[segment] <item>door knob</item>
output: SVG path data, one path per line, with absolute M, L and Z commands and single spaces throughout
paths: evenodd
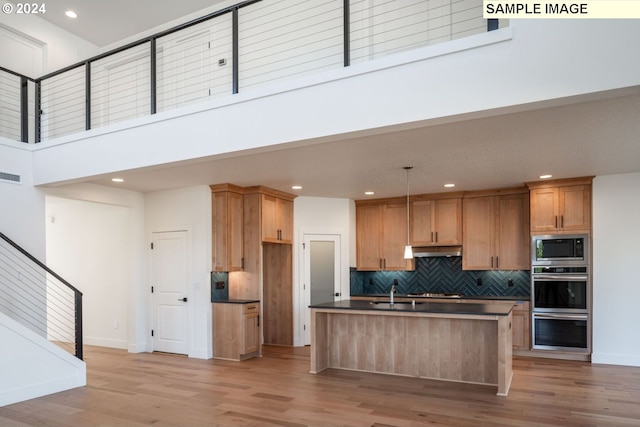
M 187 302 L 187 297 L 182 298 L 178 299 L 178 301 Z

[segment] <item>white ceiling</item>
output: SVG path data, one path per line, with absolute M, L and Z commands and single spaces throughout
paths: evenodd
M 406 192 L 406 173 L 402 166 L 413 166 L 410 177 L 412 194 L 451 191 L 462 191 L 516 186 L 537 179 L 540 174 L 551 174 L 558 178 L 640 172 L 640 87 L 614 93 L 603 93 L 580 99 L 563 100 L 554 106 L 538 105 L 521 108 L 519 112 L 488 112 L 484 118 L 459 118 L 447 124 L 413 123 L 410 129 L 375 129 L 364 134 L 336 136 L 318 141 L 308 141 L 260 150 L 118 173 L 126 181 L 120 185 L 110 182 L 113 175 L 90 178 L 89 182 L 146 192 L 180 187 L 228 182 L 243 186 L 262 185 L 290 192 L 293 184 L 303 185 L 300 195 L 362 199 L 366 190 L 376 191 L 375 197 L 400 196 Z M 100 46 L 129 37 L 216 3 L 211 0 L 58 0 L 47 3 L 46 19 Z M 70 23 L 62 16 L 67 7 L 73 8 L 81 15 L 77 22 Z M 442 185 L 451 182 L 456 184 L 455 190 L 445 190 Z
M 44 19 L 82 38 L 99 47 L 103 47 L 142 33 L 166 23 L 205 9 L 209 12 L 218 10 L 213 6 L 226 0 L 55 0 L 46 2 L 46 13 L 38 15 Z M 78 18 L 70 19 L 64 14 L 68 10 L 72 10 L 78 14 Z M 186 22 L 191 19 L 186 19 L 179 22 Z
M 290 192 L 293 184 L 303 185 L 300 195 L 362 199 L 366 190 L 376 191 L 375 197 L 401 196 L 406 192 L 406 173 L 402 166 L 413 166 L 410 176 L 411 194 L 450 191 L 465 191 L 518 186 L 528 181 L 536 181 L 541 174 L 551 174 L 556 178 L 640 172 L 640 87 L 631 94 L 601 94 L 601 99 L 511 113 L 434 125 L 428 123 L 406 130 L 382 129 L 368 132 L 364 135 L 337 136 L 319 141 L 309 141 L 270 148 L 259 152 L 246 152 L 119 173 L 125 180 L 121 187 L 143 192 L 196 185 L 230 182 L 242 186 L 263 185 Z M 113 185 L 110 175 L 91 180 L 102 185 Z M 450 182 L 457 184 L 453 190 L 446 190 L 443 185 Z

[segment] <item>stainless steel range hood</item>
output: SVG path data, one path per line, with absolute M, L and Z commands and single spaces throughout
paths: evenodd
M 437 247 L 414 247 L 414 257 L 458 257 L 462 255 L 462 246 L 439 246 Z

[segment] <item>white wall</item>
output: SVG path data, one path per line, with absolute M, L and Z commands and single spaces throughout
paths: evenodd
M 212 358 L 211 311 L 211 300 L 210 277 L 212 258 L 212 247 L 211 194 L 208 186 L 198 186 L 180 189 L 155 192 L 145 194 L 145 223 L 147 243 L 151 242 L 151 233 L 162 231 L 188 230 L 190 239 L 191 275 L 193 281 L 188 292 L 189 309 L 188 318 L 190 334 L 189 339 L 189 356 L 199 358 Z
M 350 284 L 349 268 L 351 264 L 350 253 L 355 244 L 350 231 L 355 227 L 352 214 L 355 210 L 354 202 L 348 199 L 323 198 L 311 197 L 297 197 L 294 201 L 294 243 L 293 260 L 293 294 L 294 307 L 293 311 L 294 327 L 294 346 L 304 345 L 304 334 L 303 327 L 305 320 L 305 314 L 306 306 L 303 292 L 303 266 L 304 258 L 302 250 L 302 244 L 305 234 L 329 234 L 340 235 L 341 247 L 339 248 L 341 257 L 341 292 L 344 298 L 349 295 Z
M 132 352 L 146 351 L 148 333 L 146 297 L 146 250 L 144 230 L 144 201 L 141 193 L 90 184 L 76 184 L 63 187 L 47 189 L 46 217 L 48 265 L 83 293 L 84 331 L 85 344 L 127 349 Z
M 216 99 L 192 106 L 49 141 L 38 146 L 34 158 L 36 183 L 51 183 L 123 170 L 295 142 L 313 143 L 318 138 L 390 126 L 397 129 L 407 128 L 426 121 L 451 121 L 481 114 L 487 115 L 498 109 L 502 112 L 523 109 L 523 104 L 540 103 L 558 104 L 558 99 L 640 85 L 640 56 L 627 54 L 636 48 L 634 41 L 640 39 L 640 27 L 632 20 L 513 20 L 512 27 L 398 54 L 373 62 L 335 70 L 268 87 L 245 91 L 231 97 Z M 68 162 L 75 156 L 81 156 L 85 162 Z M 247 116 L 251 118 L 251 126 L 246 125 Z M 175 141 L 189 141 L 176 145 Z
M 0 138 L 0 171 L 14 175 L 20 175 L 21 183 L 8 182 L 0 180 L 0 231 L 41 261 L 46 261 L 45 238 L 45 222 L 44 218 L 45 210 L 44 193 L 32 186 L 32 167 L 31 152 L 25 144 Z
M 45 45 L 44 60 L 44 74 L 49 73 L 63 68 L 69 65 L 74 64 L 98 54 L 98 47 L 64 30 L 33 14 L 21 14 L 23 15 L 1 13 L 0 16 L 0 24 L 40 42 Z M 41 75 L 28 77 L 36 78 L 41 77 Z
M 69 353 L 52 343 L 47 341 L 32 331 L 0 313 L 0 340 L 3 344 L 3 349 L 0 353 L 0 366 L 2 366 L 2 381 L 0 381 L 0 407 L 14 403 L 86 385 L 86 364 Z
M 83 335 L 85 344 L 128 349 L 128 317 L 127 308 L 129 304 L 128 290 L 131 285 L 131 269 L 129 252 L 122 249 L 131 247 L 129 224 L 129 209 L 125 207 L 52 197 L 47 197 L 46 215 L 47 223 L 47 265 L 83 293 Z
M 640 257 L 640 223 L 639 219 L 640 207 L 640 173 L 596 177 L 593 184 L 593 346 L 592 362 L 599 363 L 640 366 L 640 311 L 637 307 L 640 296 L 640 277 L 638 273 L 638 261 Z

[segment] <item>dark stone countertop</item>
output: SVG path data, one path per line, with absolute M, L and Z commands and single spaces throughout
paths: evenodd
M 336 310 L 349 310 L 360 311 L 367 310 L 384 312 L 385 311 L 446 314 L 465 315 L 507 316 L 514 307 L 510 304 L 505 304 L 467 303 L 463 304 L 457 303 L 434 302 L 416 301 L 415 307 L 409 302 L 396 302 L 393 306 L 386 302 L 375 302 L 356 300 L 343 300 L 323 304 L 311 305 L 310 308 Z
M 399 294 L 395 293 L 394 298 L 409 298 L 417 300 L 415 301 L 433 299 L 447 299 L 456 300 L 460 299 L 483 300 L 516 301 L 530 301 L 530 296 L 492 296 L 470 295 L 462 295 L 458 297 L 444 296 L 417 296 L 405 294 Z M 352 297 L 375 297 L 379 298 L 384 297 L 389 297 L 389 293 L 370 293 L 366 294 L 352 295 Z

